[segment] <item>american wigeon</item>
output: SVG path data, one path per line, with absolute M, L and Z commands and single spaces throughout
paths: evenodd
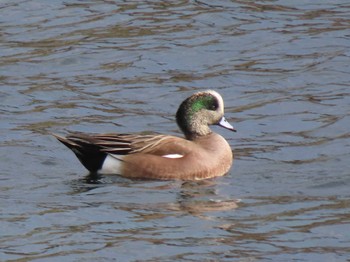
M 198 180 L 226 175 L 232 165 L 233 157 L 232 150 L 224 138 L 210 129 L 208 125 L 218 125 L 233 131 L 237 131 L 224 119 L 224 103 L 222 97 L 215 91 L 210 90 L 202 92 L 197 92 L 182 102 L 176 114 L 176 122 L 184 134 L 185 138 L 155 133 L 149 134 L 91 134 L 73 133 L 65 137 L 53 134 L 62 143 L 73 151 L 80 161 L 91 173 L 106 174 L 118 174 L 125 177 L 132 178 L 158 179 L 165 180 Z

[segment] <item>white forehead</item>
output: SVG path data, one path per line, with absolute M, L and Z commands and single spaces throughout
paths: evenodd
M 217 92 L 213 90 L 208 90 L 205 92 L 209 93 L 215 97 L 216 97 L 219 105 L 219 108 L 223 113 L 224 109 L 224 104 L 222 96 Z

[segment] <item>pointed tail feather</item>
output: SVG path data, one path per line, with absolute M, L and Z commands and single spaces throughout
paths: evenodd
M 101 150 L 100 146 L 95 145 L 90 142 L 83 139 L 79 137 L 73 136 L 64 137 L 56 134 L 51 134 L 58 140 L 67 147 L 72 150 L 79 160 L 84 166 L 88 170 L 93 173 L 97 172 L 102 166 L 107 154 Z

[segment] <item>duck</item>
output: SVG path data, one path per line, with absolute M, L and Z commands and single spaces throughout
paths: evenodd
M 74 132 L 70 133 L 65 137 L 57 134 L 52 135 L 67 147 L 72 150 L 81 163 L 91 174 L 106 175 L 118 175 L 132 179 L 175 180 L 202 180 L 222 176 L 228 173 L 233 163 L 233 152 L 228 142 L 220 135 L 211 130 L 209 126 L 216 125 L 234 132 L 237 130 L 224 118 L 224 102 L 222 96 L 214 90 L 198 91 L 185 99 L 180 105 L 176 113 L 176 122 L 185 137 L 182 137 L 152 132 L 144 133 L 114 133 L 92 134 Z

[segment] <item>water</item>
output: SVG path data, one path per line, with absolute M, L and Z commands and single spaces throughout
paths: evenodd
M 0 102 L 1 216 L 0 261 L 284 261 L 350 261 L 350 179 L 349 168 L 350 146 L 350 66 L 349 1 L 125 1 L 13 1 L 0 2 L 1 74 Z M 214 127 L 215 131 L 225 136 L 234 150 L 235 158 L 234 166 L 226 177 L 201 182 L 135 181 L 112 176 L 91 181 L 75 156 L 51 136 L 51 132 L 64 134 L 67 130 L 89 132 L 130 132 L 148 130 L 180 135 L 173 118 L 179 103 L 195 91 L 211 88 L 219 91 L 224 96 L 227 118 L 239 131 L 235 134 Z

